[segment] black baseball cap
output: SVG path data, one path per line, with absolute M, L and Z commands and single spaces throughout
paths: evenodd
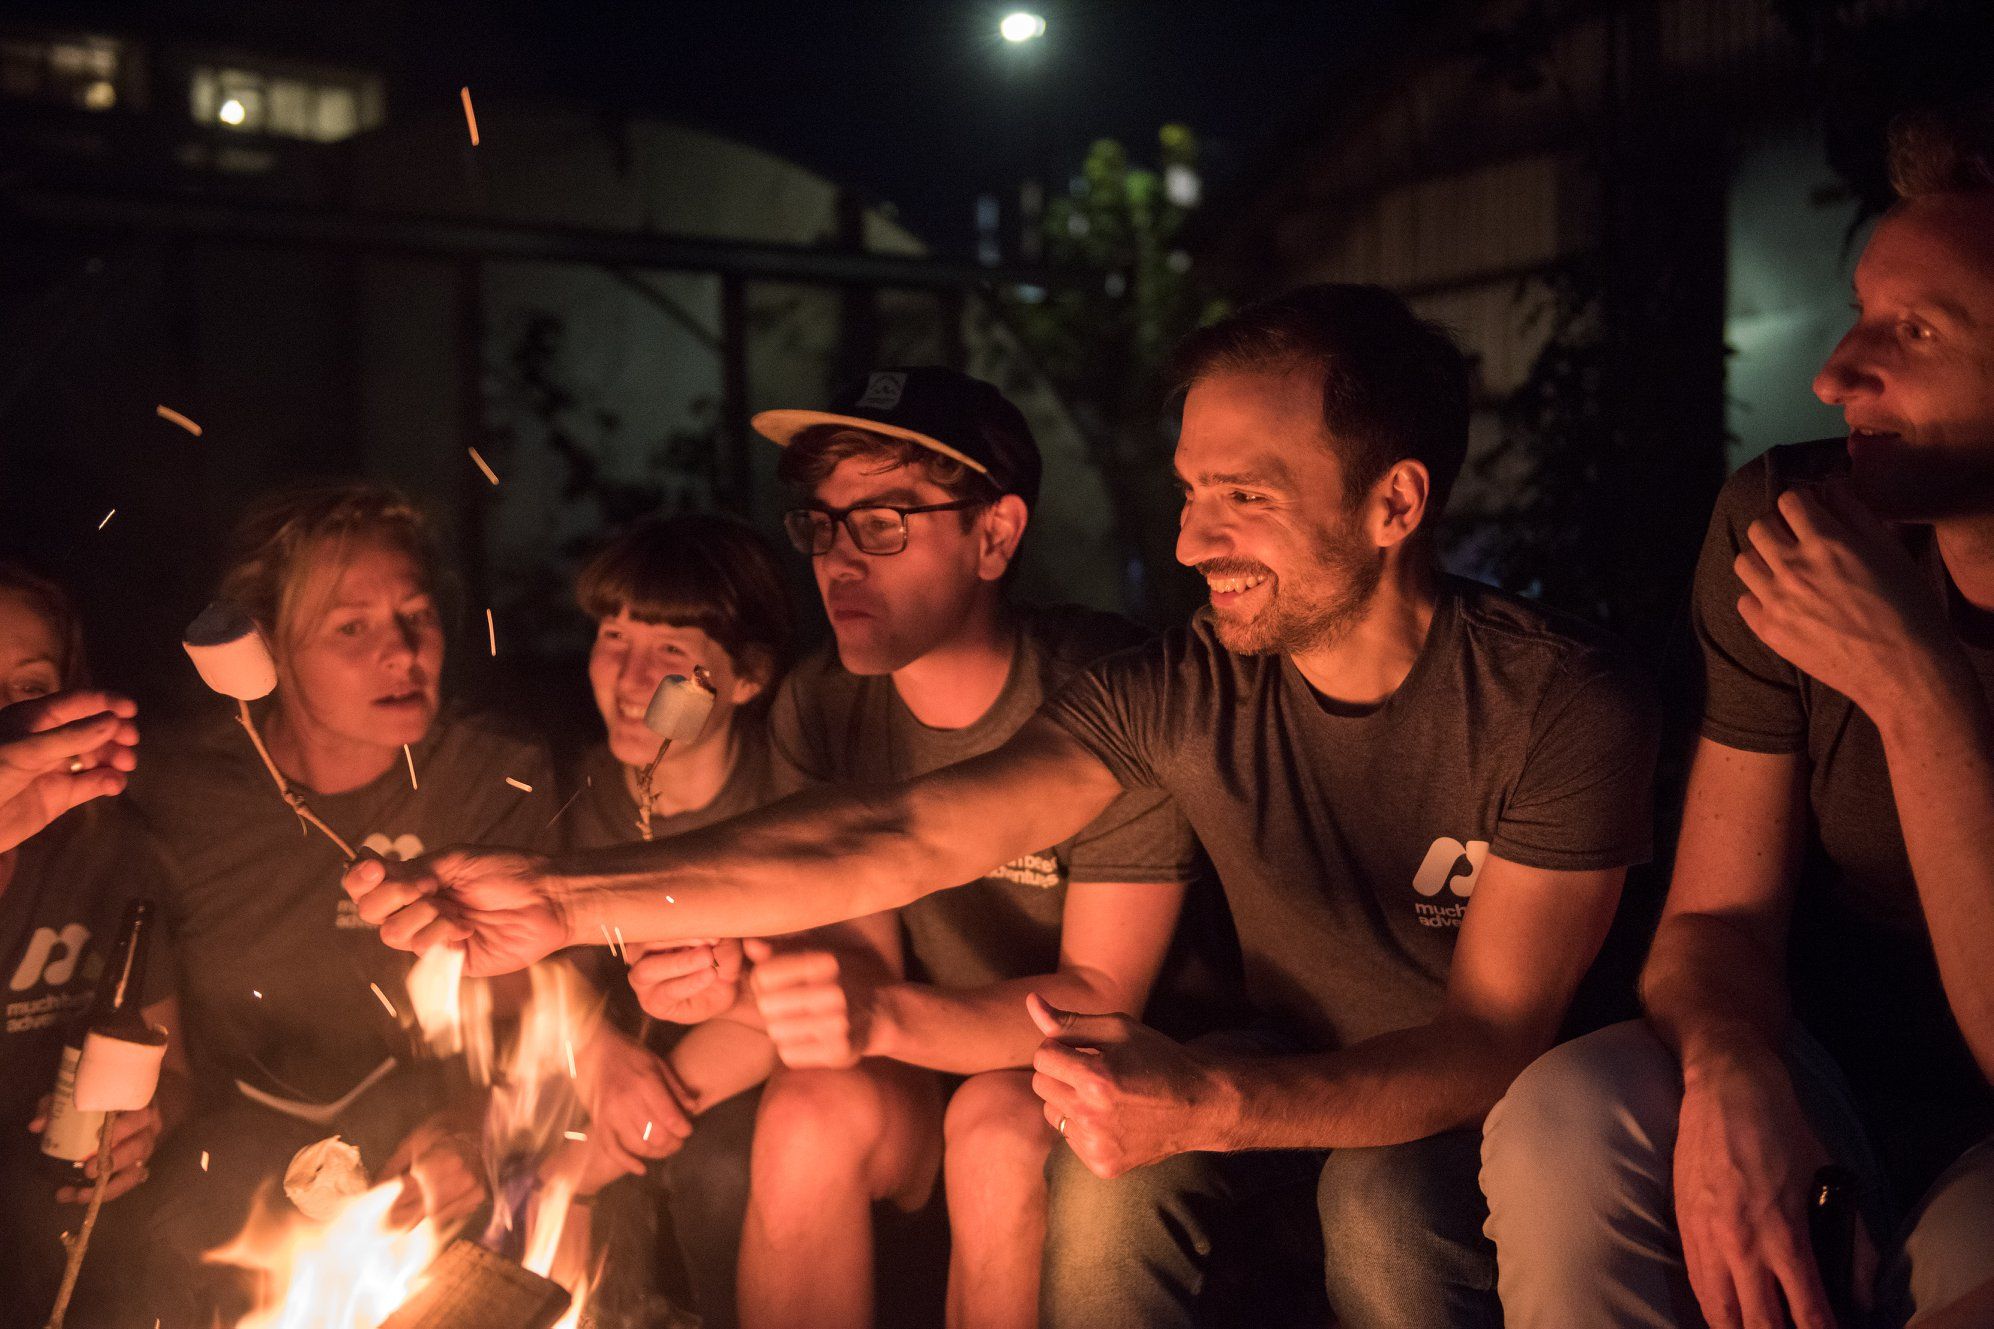
M 756 413 L 750 422 L 759 433 L 785 447 L 805 430 L 823 425 L 847 426 L 917 443 L 958 461 L 989 479 L 1001 493 L 1018 495 L 1030 507 L 1036 506 L 1043 460 L 1023 413 L 992 384 L 940 365 L 878 369 L 838 392 L 826 410 L 779 409 Z

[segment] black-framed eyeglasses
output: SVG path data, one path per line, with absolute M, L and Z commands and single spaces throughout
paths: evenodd
M 839 509 L 813 507 L 790 510 L 784 514 L 784 528 L 793 546 L 801 553 L 814 557 L 830 553 L 838 526 L 843 525 L 856 550 L 871 555 L 891 555 L 904 551 L 909 540 L 907 517 L 917 514 L 960 510 L 987 505 L 989 499 L 972 498 L 943 503 L 909 506 L 866 504 Z

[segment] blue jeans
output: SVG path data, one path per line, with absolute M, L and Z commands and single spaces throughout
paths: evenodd
M 1683 1089 L 1679 1064 L 1643 1021 L 1609 1027 L 1551 1050 L 1525 1070 L 1487 1119 L 1483 1181 L 1490 1203 L 1489 1233 L 1501 1251 L 1502 1299 L 1513 1329 L 1581 1324 L 1602 1329 L 1693 1329 L 1705 1323 L 1689 1284 L 1675 1224 L 1672 1168 Z M 1944 1307 L 1994 1274 L 1994 1138 L 1970 1149 L 1935 1183 L 1907 1222 L 1890 1213 L 1883 1176 L 1841 1071 L 1819 1044 L 1796 1029 L 1784 1050 L 1784 1063 L 1802 1111 L 1827 1154 L 1857 1174 L 1867 1224 L 1885 1259 L 1870 1323 L 1880 1329 L 1898 1329 L 1916 1313 Z
M 1266 1219 L 1283 1195 L 1313 1188 L 1324 1253 L 1323 1279 L 1329 1302 L 1342 1329 L 1494 1329 L 1502 1323 L 1495 1293 L 1495 1253 L 1481 1231 L 1486 1211 L 1476 1182 L 1480 1132 L 1460 1129 L 1402 1145 L 1334 1150 L 1183 1154 L 1137 1169 L 1109 1182 L 1096 1178 L 1068 1149 L 1056 1148 L 1047 1167 L 1050 1192 L 1040 1320 L 1046 1328 L 1195 1325 L 1213 1254 L 1223 1259 L 1244 1218 Z

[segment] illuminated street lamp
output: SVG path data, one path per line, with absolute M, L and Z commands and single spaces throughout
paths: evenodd
M 999 31 L 1005 41 L 1015 44 L 1021 44 L 1043 36 L 1046 30 L 1046 20 L 1040 15 L 1025 11 L 1015 11 L 1006 15 L 1000 22 Z

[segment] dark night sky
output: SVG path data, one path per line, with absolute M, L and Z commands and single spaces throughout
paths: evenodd
M 1390 0 L 1047 0 L 1035 5 L 982 0 L 852 0 L 811 4 L 780 0 L 14 0 L 8 6 L 67 26 L 89 17 L 157 40 L 223 43 L 254 51 L 354 60 L 389 72 L 399 115 L 428 97 L 451 101 L 463 82 L 482 95 L 549 94 L 587 104 L 652 112 L 736 136 L 792 158 L 900 208 L 904 221 L 939 247 L 961 251 L 971 242 L 974 197 L 985 190 L 1009 197 L 1028 173 L 1059 187 L 1097 136 L 1114 136 L 1147 158 L 1161 123 L 1182 120 L 1208 139 L 1207 173 L 1219 179 L 1251 162 L 1255 148 L 1359 67 L 1410 6 Z M 1001 41 L 997 22 L 1013 8 L 1031 8 L 1049 21 L 1045 37 L 1020 47 Z

